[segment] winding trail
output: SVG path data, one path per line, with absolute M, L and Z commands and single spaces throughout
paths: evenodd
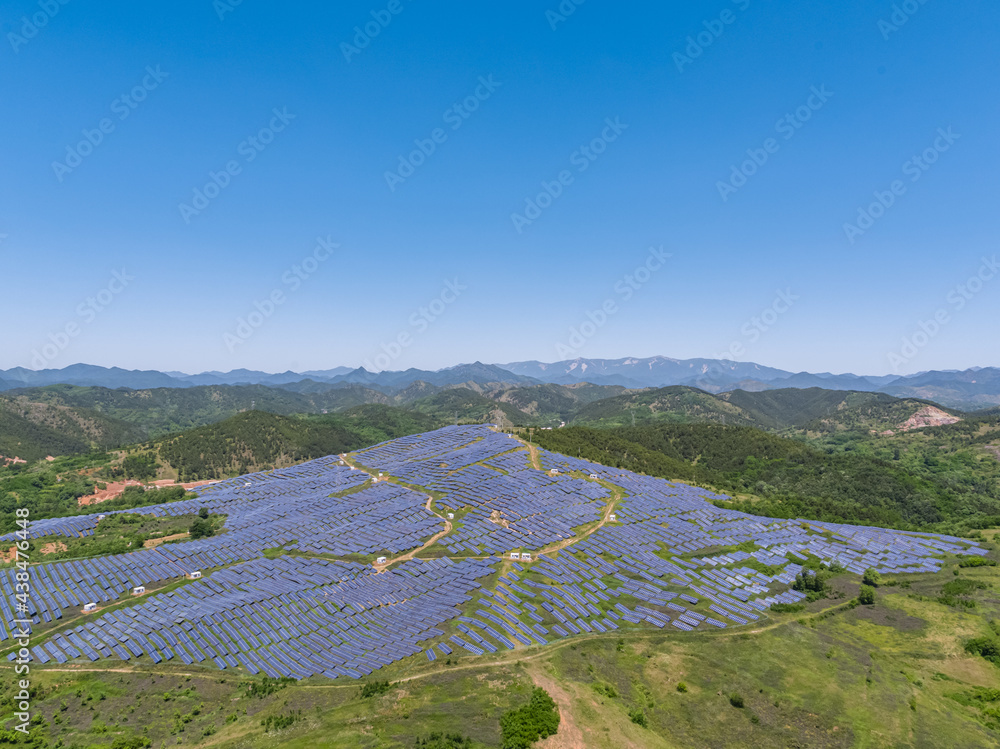
M 428 494 L 425 509 L 443 521 L 445 527 L 422 545 L 403 554 L 392 558 L 381 564 L 372 563 L 376 570 L 381 573 L 394 564 L 411 560 L 420 552 L 434 545 L 438 541 L 452 531 L 453 523 L 432 508 L 434 498 Z M 340 456 L 345 463 L 355 469 L 362 471 L 371 477 L 373 483 L 380 481 L 389 481 L 398 485 L 402 485 L 392 477 L 388 477 L 378 472 L 374 472 L 358 464 L 351 456 L 345 454 Z
M 593 526 L 571 537 L 535 551 L 535 557 L 554 554 L 587 538 L 608 523 L 616 505 L 624 496 L 623 490 L 611 484 L 587 477 L 583 479 L 599 484 L 611 493 L 602 518 Z M 383 563 L 373 563 L 373 567 L 379 572 L 383 572 L 394 564 L 411 560 L 423 551 L 430 548 L 453 530 L 453 523 L 432 508 L 434 498 L 428 494 L 425 508 L 444 522 L 444 529 L 420 546 L 400 555 L 388 559 Z M 347 465 L 368 475 L 373 482 L 386 481 L 415 490 L 397 479 L 361 465 L 350 454 L 341 454 L 340 458 Z M 530 463 L 535 470 L 543 471 L 538 447 L 513 434 L 512 436 L 519 444 L 528 450 Z M 471 557 L 464 556 L 460 558 L 489 558 L 493 555 Z

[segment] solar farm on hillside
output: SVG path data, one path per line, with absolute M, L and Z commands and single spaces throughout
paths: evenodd
M 34 662 L 100 661 L 179 662 L 279 677 L 360 678 L 401 659 L 483 654 L 534 647 L 584 634 L 657 629 L 679 632 L 736 627 L 756 621 L 774 602 L 794 603 L 805 596 L 789 587 L 809 554 L 859 574 L 870 567 L 884 573 L 938 571 L 942 554 L 983 555 L 986 551 L 961 538 L 826 523 L 762 518 L 717 507 L 709 500 L 722 498 L 707 491 L 538 450 L 539 468 L 523 443 L 488 426 L 457 426 L 383 443 L 347 456 L 330 456 L 285 469 L 252 474 L 214 484 L 194 498 L 122 512 L 184 516 L 203 508 L 226 517 L 225 531 L 213 537 L 168 544 L 118 555 L 32 565 L 31 619 L 35 633 L 31 655 Z M 100 517 L 94 514 L 32 522 L 32 538 L 92 535 Z M 21 615 L 12 610 L 16 571 L 2 571 L 0 643 L 9 647 Z M 171 591 L 132 596 L 136 589 L 180 581 Z

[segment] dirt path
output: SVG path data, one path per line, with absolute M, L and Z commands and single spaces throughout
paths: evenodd
M 552 677 L 547 674 L 541 664 L 533 663 L 525 669 L 531 677 L 535 685 L 545 690 L 557 704 L 560 716 L 559 728 L 556 734 L 534 744 L 541 749 L 586 749 L 583 733 L 575 718 L 571 697 Z
M 528 448 L 530 455 L 530 460 L 533 467 L 538 470 L 542 470 L 542 467 L 537 446 L 531 443 L 526 443 L 518 437 L 514 437 L 520 442 Z
M 453 525 L 449 520 L 432 509 L 433 497 L 428 494 L 425 506 L 426 510 L 443 521 L 445 525 L 444 529 L 433 536 L 421 546 L 399 556 L 388 559 L 385 563 L 372 565 L 380 572 L 394 564 L 411 560 L 419 553 L 435 544 L 439 540 L 452 531 Z M 343 455 L 342 458 L 346 464 L 369 475 L 373 481 L 378 481 L 380 474 L 382 481 L 389 481 L 391 478 L 357 465 L 348 455 Z
M 186 531 L 154 539 L 147 539 L 144 544 L 144 548 L 153 548 L 165 542 L 189 537 L 190 533 Z

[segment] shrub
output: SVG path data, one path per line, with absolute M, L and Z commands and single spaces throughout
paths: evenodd
M 289 727 L 301 718 L 301 710 L 297 713 L 293 712 L 286 715 L 270 716 L 261 720 L 261 724 L 266 732 L 281 730 Z
M 862 579 L 863 584 L 873 587 L 877 587 L 881 582 L 881 575 L 873 568 L 869 567 L 864 571 Z
M 597 682 L 593 684 L 593 688 L 597 693 L 612 699 L 619 697 L 617 691 L 612 684 L 601 682 Z
M 863 605 L 870 605 L 874 604 L 876 599 L 875 594 L 875 588 L 868 585 L 862 585 L 858 597 L 858 601 Z
M 730 703 L 733 707 L 741 709 L 745 707 L 745 703 L 743 697 L 739 694 L 734 692 L 730 695 L 729 699 Z
M 985 589 L 988 587 L 986 583 L 981 581 L 965 578 L 960 578 L 944 584 L 941 592 L 947 596 L 968 594 L 976 590 Z
M 249 680 L 243 683 L 246 696 L 250 697 L 263 698 L 272 694 L 295 682 L 295 680 L 289 677 L 285 677 L 273 678 L 265 676 L 258 680 Z M 166 693 L 163 697 L 167 698 Z
M 679 693 L 684 693 L 688 692 L 688 687 L 685 682 L 682 681 L 677 684 L 676 689 Z
M 798 603 L 776 603 L 771 605 L 770 609 L 775 612 L 780 613 L 795 613 L 804 610 L 804 604 Z
M 997 562 L 996 560 L 979 557 L 970 557 L 960 561 L 959 566 L 963 568 L 969 568 L 989 566 L 997 566 Z
M 111 749 L 145 749 L 152 746 L 152 741 L 148 737 L 131 735 L 117 737 L 111 744 Z
M 439 732 L 434 732 L 423 738 L 418 737 L 415 743 L 416 749 L 472 749 L 473 745 L 472 740 L 459 734 L 446 734 Z
M 560 720 L 558 709 L 551 697 L 544 689 L 535 688 L 528 704 L 508 712 L 501 716 L 500 723 L 502 738 L 502 749 L 528 749 L 536 741 L 557 733 Z
M 964 648 L 967 653 L 975 655 L 979 655 L 997 665 L 1000 666 L 1000 640 L 994 635 L 971 639 L 965 644 Z
M 644 728 L 648 728 L 648 720 L 644 712 L 641 709 L 635 708 L 629 710 L 629 717 L 632 722 Z
M 387 693 L 392 686 L 389 681 L 384 680 L 382 681 L 374 681 L 365 683 L 361 688 L 360 695 L 363 698 L 367 698 L 381 695 Z

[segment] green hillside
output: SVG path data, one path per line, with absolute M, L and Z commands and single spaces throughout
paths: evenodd
M 434 417 L 402 411 L 391 406 L 360 406 L 342 414 L 289 417 L 258 411 L 246 412 L 220 422 L 158 439 L 134 452 L 160 463 L 170 477 L 183 481 L 218 478 L 289 465 L 306 460 L 348 451 L 409 434 L 431 430 L 441 425 Z
M 897 528 L 963 532 L 1000 523 L 1000 465 L 995 457 L 957 449 L 952 460 L 906 460 L 891 447 L 888 455 L 871 449 L 827 450 L 752 428 L 711 425 L 646 424 L 634 427 L 602 429 L 575 427 L 536 433 L 536 442 L 546 449 L 660 477 L 699 484 L 737 497 L 725 505 L 758 515 L 877 525 Z
M 261 385 L 235 386 L 205 386 L 189 388 L 159 388 L 144 390 L 116 389 L 57 385 L 15 391 L 20 400 L 92 410 L 117 420 L 134 424 L 142 430 L 142 440 L 220 421 L 252 408 L 282 415 L 341 410 L 365 403 L 375 402 L 388 403 L 390 399 L 382 393 L 352 386 L 300 393 Z
M 17 457 L 32 463 L 49 455 L 76 454 L 127 444 L 143 438 L 142 429 L 92 410 L 32 402 L 24 398 L 0 397 L 0 454 L 8 458 Z
M 830 433 L 844 431 L 871 432 L 895 428 L 923 407 L 937 405 L 930 402 L 911 398 L 901 399 L 881 393 L 824 390 L 819 388 L 799 389 L 784 389 L 758 392 L 734 391 L 722 394 L 717 397 L 755 415 L 760 424 L 776 430 L 797 429 L 809 432 Z M 946 413 L 960 415 L 960 412 L 942 408 Z
M 748 426 L 764 426 L 756 415 L 713 395 L 697 389 L 681 386 L 674 386 L 665 388 L 631 391 L 582 406 L 575 413 L 571 423 L 577 425 L 602 426 L 619 426 L 656 421 L 675 423 L 709 422 Z
M 518 425 L 533 423 L 534 418 L 508 403 L 498 402 L 465 388 L 451 388 L 430 396 L 418 399 L 410 403 L 409 408 L 439 420 L 445 423 L 450 423 L 456 420 L 463 423 L 482 423 L 498 420 L 498 414 L 502 413 L 507 422 Z

